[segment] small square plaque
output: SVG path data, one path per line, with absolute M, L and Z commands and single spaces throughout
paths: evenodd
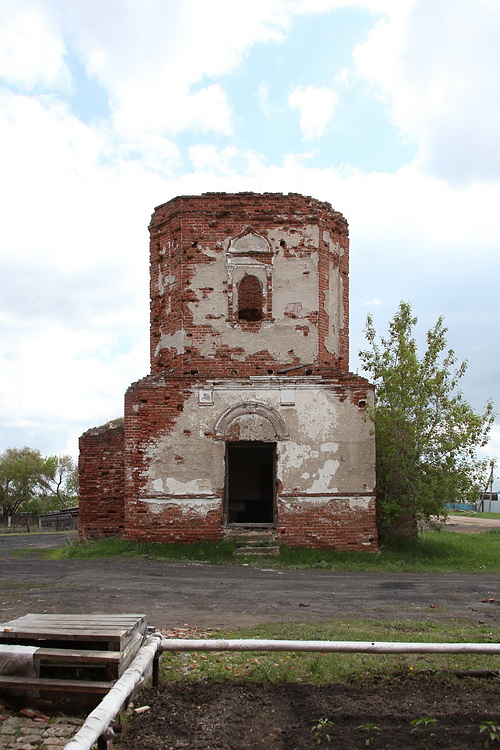
M 200 388 L 198 391 L 198 405 L 214 405 L 213 393 L 213 389 Z

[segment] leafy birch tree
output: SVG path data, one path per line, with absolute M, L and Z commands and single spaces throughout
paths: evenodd
M 40 451 L 26 447 L 20 449 L 14 448 L 6 449 L 0 456 L 0 512 L 5 522 L 17 512 L 42 493 L 50 491 L 50 484 L 53 468 L 50 462 L 42 456 Z
M 417 536 L 418 521 L 445 514 L 445 503 L 462 498 L 479 497 L 489 462 L 478 458 L 477 448 L 486 445 L 494 416 L 492 403 L 488 402 L 483 414 L 477 414 L 465 399 L 458 385 L 466 370 L 467 362 L 459 363 L 453 350 L 447 348 L 446 331 L 442 316 L 426 334 L 426 350 L 420 357 L 413 330 L 417 323 L 409 303 L 402 302 L 390 323 L 387 337 L 378 339 L 372 316 L 368 316 L 365 331 L 369 349 L 359 352 L 363 368 L 376 387 L 376 401 L 373 413 L 376 437 L 377 507 L 379 530 L 383 539 L 393 532 L 408 536 Z
M 5 523 L 17 512 L 28 511 L 39 513 L 70 507 L 78 502 L 78 471 L 71 457 L 66 455 L 43 457 L 39 451 L 26 446 L 20 449 L 10 448 L 0 454 L 0 519 Z

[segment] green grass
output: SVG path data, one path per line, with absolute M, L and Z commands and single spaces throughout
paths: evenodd
M 11 556 L 16 557 L 36 557 L 41 558 L 50 559 L 52 550 L 47 550 L 47 548 L 41 547 L 24 547 L 15 549 L 10 552 Z
M 145 557 L 173 562 L 200 561 L 218 564 L 248 564 L 260 567 L 286 568 L 291 569 L 297 568 L 376 572 L 459 572 L 500 573 L 500 528 L 480 534 L 462 534 L 454 532 L 423 532 L 417 540 L 394 542 L 377 553 L 359 552 L 337 552 L 331 549 L 321 549 L 281 547 L 280 555 L 255 558 L 234 555 L 235 544 L 231 542 L 187 544 L 143 543 L 111 538 L 72 543 L 59 550 L 50 551 L 50 558 L 99 558 L 119 555 L 129 557 Z
M 161 662 L 162 678 L 167 681 L 186 680 L 190 681 L 234 679 L 247 681 L 280 683 L 294 681 L 313 683 L 340 682 L 375 684 L 398 677 L 417 679 L 422 670 L 440 673 L 445 680 L 446 670 L 489 670 L 498 668 L 498 657 L 482 655 L 419 654 L 381 655 L 346 653 L 325 654 L 292 652 L 223 652 L 182 652 L 163 654 Z M 305 640 L 392 641 L 415 642 L 499 642 L 498 633 L 487 626 L 454 621 L 443 623 L 420 621 L 391 621 L 366 620 L 362 621 L 345 621 L 315 624 L 289 623 L 272 623 L 225 633 L 210 633 L 209 637 Z
M 146 543 L 124 540 L 118 537 L 97 539 L 93 541 L 71 542 L 65 547 L 54 551 L 54 557 L 61 558 L 73 558 L 82 559 L 120 556 L 129 557 L 144 557 L 174 562 L 199 561 L 223 564 L 235 561 L 234 555 L 235 543 L 224 541 L 216 543 L 203 542 L 192 544 Z

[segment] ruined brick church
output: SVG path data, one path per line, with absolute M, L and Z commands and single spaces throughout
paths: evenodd
M 117 535 L 130 539 L 173 542 L 218 541 L 236 529 L 272 529 L 278 544 L 336 547 L 340 550 L 374 550 L 378 546 L 375 519 L 375 442 L 367 407 L 373 398 L 373 387 L 367 380 L 349 372 L 348 222 L 327 203 L 297 194 L 209 193 L 198 196 L 179 196 L 155 209 L 150 225 L 150 333 L 151 373 L 127 389 L 123 423 L 88 430 L 80 439 L 80 532 L 82 537 Z

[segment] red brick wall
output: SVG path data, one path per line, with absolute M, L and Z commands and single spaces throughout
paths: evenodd
M 277 531 L 277 543 L 291 546 L 332 547 L 340 551 L 373 551 L 377 549 L 377 530 L 375 520 L 375 499 L 371 499 L 366 508 L 361 508 L 357 497 L 354 503 L 354 509 L 350 507 L 348 500 L 344 497 L 329 497 L 325 504 L 314 506 L 308 498 L 280 497 L 278 504 L 279 525 Z
M 149 463 L 147 450 L 156 438 L 174 432 L 179 414 L 183 411 L 185 401 L 196 379 L 192 377 L 165 379 L 163 375 L 152 375 L 130 386 L 125 396 L 125 421 L 126 441 L 125 450 L 127 469 L 125 481 L 125 537 L 147 541 L 194 542 L 203 540 L 216 541 L 222 537 L 222 498 L 223 488 L 220 488 L 220 501 L 217 508 L 203 516 L 184 512 L 174 503 L 165 505 L 160 513 L 152 513 L 147 504 L 137 499 L 144 494 L 147 481 L 146 473 Z M 189 505 L 189 496 L 185 503 Z
M 194 387 L 214 379 L 230 379 L 290 372 L 290 376 L 320 375 L 325 387 L 335 392 L 341 402 L 347 399 L 361 409 L 373 388 L 367 381 L 348 372 L 349 331 L 348 308 L 349 237 L 347 221 L 328 204 L 296 194 L 213 194 L 179 197 L 155 209 L 150 226 L 151 343 L 151 374 L 129 387 L 125 397 L 125 428 L 101 428 L 87 431 L 80 439 L 80 532 L 82 536 L 119 535 L 132 539 L 176 542 L 215 541 L 223 537 L 223 487 L 216 487 L 207 513 L 189 512 L 190 496 L 168 500 L 166 493 L 158 493 L 158 504 L 147 485 L 152 448 L 158 439 L 172 434 L 171 449 L 175 451 L 179 417 Z M 198 303 L 190 286 L 199 265 L 213 262 L 213 252 L 222 252 L 222 243 L 250 231 L 269 239 L 273 231 L 287 230 L 302 238 L 293 251 L 280 242 L 279 251 L 284 255 L 318 255 L 318 308 L 309 313 L 308 319 L 297 320 L 296 332 L 308 331 L 307 322 L 319 330 L 316 360 L 305 365 L 294 352 L 291 340 L 286 366 L 264 349 L 250 354 L 240 345 L 229 347 L 221 334 L 214 357 L 203 356 L 200 343 L 214 332 L 209 317 L 201 324 L 193 319 L 193 303 Z M 367 507 L 356 497 L 367 498 L 370 487 L 352 495 L 353 507 L 340 493 L 324 502 L 281 496 L 278 501 L 278 540 L 281 544 L 335 547 L 339 549 L 376 549 L 375 509 L 372 501 Z M 338 351 L 333 354 L 326 345 L 332 323 L 325 309 L 333 266 L 343 281 Z M 175 336 L 182 331 L 183 353 L 161 346 L 161 336 Z M 249 307 L 257 298 L 271 300 L 270 275 L 267 288 L 248 289 Z M 235 323 L 239 307 L 248 301 L 237 298 L 237 290 L 225 289 L 224 294 L 235 293 L 236 308 L 228 311 L 231 325 Z M 300 231 L 305 226 L 317 228 L 318 241 L 304 238 Z M 245 332 L 259 329 L 260 322 L 239 320 L 238 325 Z M 269 266 L 278 248 L 272 248 L 258 259 Z M 205 433 L 209 452 L 215 436 Z M 209 295 L 213 290 L 208 286 L 197 291 Z M 245 297 L 245 285 L 240 282 L 239 295 Z M 270 302 L 263 319 L 271 316 Z M 292 310 L 284 316 L 296 317 Z
M 122 534 L 124 527 L 124 427 L 94 428 L 81 435 L 79 442 L 80 451 L 79 470 L 80 499 L 79 504 L 79 533 L 81 539 L 103 536 L 116 536 Z
M 221 341 L 214 357 L 206 358 L 201 354 L 197 339 L 211 334 L 211 326 L 195 325 L 190 304 L 197 303 L 189 286 L 200 264 L 214 262 L 204 251 L 204 247 L 219 248 L 230 237 L 235 237 L 247 229 L 269 239 L 270 230 L 282 228 L 294 232 L 311 225 L 318 227 L 319 247 L 304 244 L 293 251 L 305 254 L 319 253 L 319 289 L 318 312 L 311 314 L 311 324 L 318 327 L 320 340 L 314 368 L 315 375 L 339 370 L 348 371 L 349 359 L 349 291 L 348 287 L 349 251 L 348 225 L 342 214 L 333 210 L 330 204 L 297 194 L 207 193 L 200 196 L 185 196 L 176 198 L 158 207 L 153 214 L 150 226 L 151 318 L 151 373 L 168 369 L 178 374 L 189 374 L 192 370 L 207 377 L 229 377 L 237 359 L 239 376 L 264 375 L 270 370 L 279 370 L 283 365 L 266 350 L 249 355 L 241 346 L 232 349 Z M 330 261 L 338 269 L 343 281 L 342 301 L 343 319 L 338 333 L 340 341 L 338 355 L 328 351 L 324 343 L 329 333 L 329 319 L 325 310 L 324 297 L 328 290 Z M 185 351 L 181 354 L 159 346 L 162 334 L 173 335 L 181 330 L 185 335 Z M 332 252 L 325 238 L 326 232 L 337 247 Z M 164 290 L 164 281 L 171 278 L 167 294 Z M 301 364 L 298 357 L 286 366 Z M 294 254 L 285 247 L 284 254 Z

